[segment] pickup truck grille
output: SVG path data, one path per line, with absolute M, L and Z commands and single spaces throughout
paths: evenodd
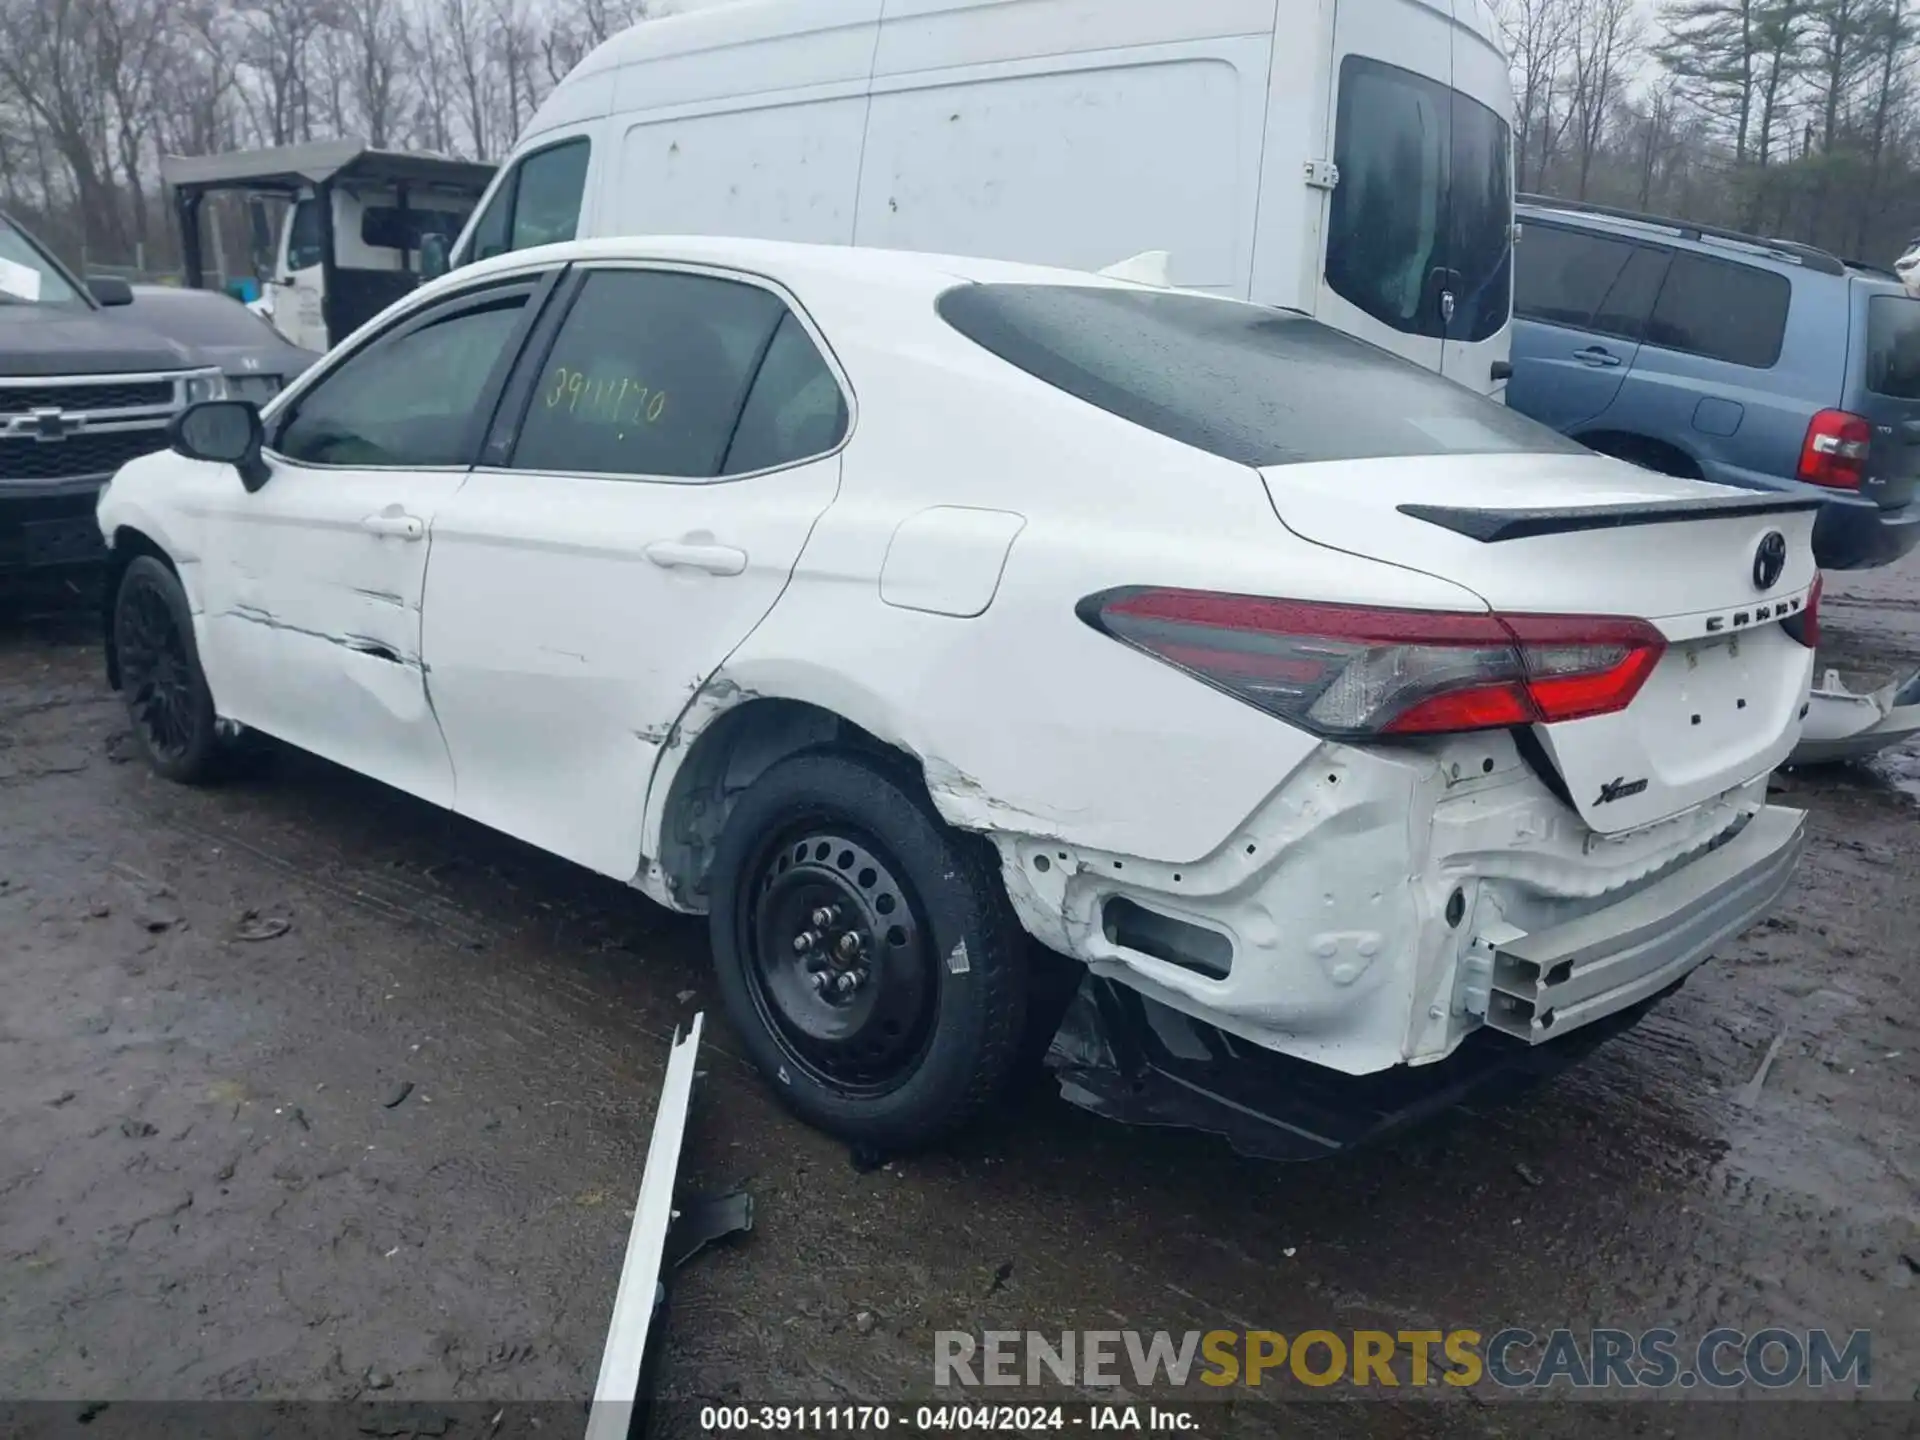
M 175 397 L 175 384 L 170 380 L 136 380 L 89 384 L 69 382 L 38 384 L 15 384 L 0 382 L 0 415 L 23 414 L 38 409 L 54 409 L 69 412 L 89 412 L 138 408 L 172 407 Z
M 0 439 L 0 481 L 57 480 L 90 476 L 105 478 L 130 460 L 167 447 L 166 431 L 159 427 L 143 427 L 139 429 L 75 433 L 62 440 L 45 441 L 14 438 Z

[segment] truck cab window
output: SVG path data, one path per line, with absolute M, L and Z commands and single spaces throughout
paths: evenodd
M 320 265 L 322 260 L 321 218 L 318 201 L 312 198 L 298 200 L 293 210 L 288 232 L 287 263 L 289 271 L 300 271 Z

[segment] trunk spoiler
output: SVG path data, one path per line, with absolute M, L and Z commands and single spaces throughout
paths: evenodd
M 1620 528 L 1690 520 L 1791 513 L 1817 510 L 1825 503 L 1823 499 L 1741 493 L 1729 497 L 1556 508 L 1492 509 L 1413 504 L 1399 505 L 1398 512 L 1484 543 L 1581 531 Z

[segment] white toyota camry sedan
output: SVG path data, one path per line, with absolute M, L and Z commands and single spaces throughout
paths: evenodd
M 931 1142 L 993 1103 L 1048 1045 L 1067 1096 L 1103 1114 L 1212 1129 L 1258 1155 L 1316 1154 L 1364 1138 L 1500 1077 L 1560 1063 L 1636 1018 L 1779 896 L 1802 848 L 1802 815 L 1766 804 L 1766 776 L 1792 749 L 1809 694 L 1820 584 L 1809 545 L 1815 503 L 1657 476 L 1607 458 L 1303 315 L 1084 274 L 965 259 L 720 239 L 620 239 L 523 251 L 460 270 L 406 297 L 266 407 L 210 401 L 177 421 L 171 450 L 128 464 L 104 493 L 110 670 L 152 767 L 180 782 L 210 778 L 236 737 L 258 730 L 708 917 L 720 989 L 743 1046 L 799 1115 L 856 1143 L 887 1149 Z

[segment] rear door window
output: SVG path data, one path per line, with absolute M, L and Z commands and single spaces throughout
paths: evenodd
M 1920 401 L 1920 300 L 1891 294 L 1871 297 L 1867 306 L 1867 335 L 1866 384 L 1869 391 L 1885 397 Z
M 1476 342 L 1496 335 L 1509 319 L 1512 278 L 1511 129 L 1495 112 L 1436 81 L 1368 58 L 1349 55 L 1342 61 L 1335 130 L 1335 159 L 1340 178 L 1332 197 L 1325 278 L 1335 294 L 1401 333 Z M 1454 297 L 1451 319 L 1441 306 L 1442 290 Z
M 1767 369 L 1779 360 L 1791 293 L 1790 282 L 1782 275 L 1749 265 L 1683 252 L 1675 254 L 1643 339 L 1647 344 L 1752 368 Z
M 1454 382 L 1303 315 L 1203 296 L 1092 286 L 974 284 L 951 289 L 938 300 L 939 314 L 959 332 L 1030 375 L 1122 419 L 1226 459 L 1253 466 L 1381 457 L 1501 453 L 1587 453 L 1575 442 Z
M 555 338 L 530 401 L 511 463 L 518 470 L 700 480 L 719 476 L 749 391 L 787 311 L 783 300 L 759 286 L 714 277 L 670 271 L 604 270 L 588 274 Z
M 1459 92 L 1453 92 L 1449 187 L 1447 197 L 1447 256 L 1456 308 L 1446 327 L 1450 339 L 1471 342 L 1483 341 L 1497 334 L 1510 318 L 1513 265 L 1510 129 L 1493 111 Z
M 1372 317 L 1403 333 L 1438 336 L 1442 331 L 1429 277 L 1441 265 L 1447 179 L 1450 93 L 1446 87 L 1403 70 L 1350 55 L 1342 63 L 1336 121 L 1335 159 L 1340 179 L 1332 194 L 1326 265 L 1327 282 L 1337 294 Z
M 721 471 L 725 475 L 739 475 L 796 463 L 836 448 L 847 431 L 848 413 L 843 391 L 802 323 L 789 311 L 779 324 L 745 402 Z

